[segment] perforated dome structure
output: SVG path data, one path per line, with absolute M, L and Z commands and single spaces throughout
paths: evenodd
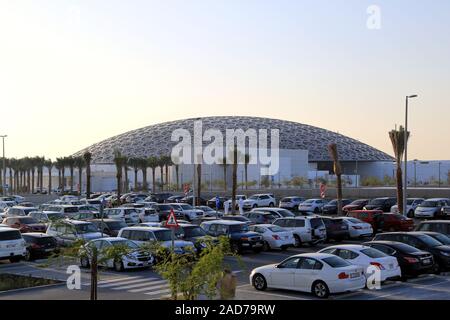
M 236 116 L 216 116 L 214 117 L 194 118 L 174 121 L 157 124 L 130 131 L 110 138 L 94 144 L 76 153 L 75 157 L 81 155 L 86 151 L 91 152 L 93 163 L 112 163 L 114 151 L 118 150 L 123 154 L 130 157 L 144 157 L 170 155 L 172 147 L 178 142 L 171 142 L 171 136 L 173 131 L 180 128 L 189 130 L 193 136 L 194 121 L 202 120 L 203 130 L 210 129 L 218 129 L 225 135 L 225 129 L 240 129 L 244 130 L 251 129 L 279 129 L 280 137 L 280 149 L 296 149 L 309 150 L 309 162 L 331 161 L 327 147 L 330 143 L 335 142 L 338 146 L 340 161 L 393 161 L 392 157 L 387 154 L 359 141 L 337 133 L 316 127 L 295 122 L 268 118 Z

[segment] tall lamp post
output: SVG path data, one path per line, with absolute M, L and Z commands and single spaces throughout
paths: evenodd
M 438 182 L 438 186 L 440 189 L 441 185 L 441 162 L 438 162 L 438 169 L 439 167 L 438 172 L 439 177 Z
M 411 96 L 406 96 L 405 115 L 405 124 L 404 145 L 405 150 L 404 159 L 404 183 L 403 204 L 403 212 L 404 216 L 407 216 L 407 208 L 406 204 L 407 200 L 407 191 L 408 187 L 407 182 L 408 182 L 407 171 L 407 154 L 408 132 L 408 105 L 409 99 L 415 98 L 419 96 L 417 95 L 409 95 Z
M 2 139 L 3 159 L 3 163 L 2 172 L 2 180 L 3 185 L 1 186 L 2 188 L 3 195 L 6 195 L 5 184 L 6 186 L 6 166 L 5 149 L 5 138 L 8 136 L 6 135 L 2 135 L 0 136 Z

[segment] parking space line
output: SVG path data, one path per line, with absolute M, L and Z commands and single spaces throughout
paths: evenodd
M 129 280 L 118 283 L 117 282 L 102 284 L 99 285 L 99 287 L 105 288 L 109 287 L 113 287 L 115 286 L 128 284 L 140 282 L 145 281 L 145 279 L 143 278 L 139 278 L 137 279 Z
M 161 290 L 152 292 L 145 293 L 143 294 L 150 295 L 156 295 L 164 293 L 169 293 L 170 291 L 170 289 L 163 289 L 165 290 Z
M 169 285 L 168 283 L 157 286 L 149 286 L 142 288 L 129 290 L 129 292 L 133 293 L 137 293 L 146 291 L 150 291 L 154 289 L 159 289 L 165 287 L 169 287 Z M 147 284 L 148 286 L 148 283 Z
M 291 299 L 300 300 L 309 300 L 309 299 L 292 296 L 279 294 L 275 293 L 263 292 L 251 290 L 240 289 L 238 292 L 243 292 L 255 294 L 259 294 L 269 296 L 274 296 Z
M 99 281 L 98 284 L 103 284 L 116 282 L 125 280 L 129 280 L 139 278 L 141 277 L 135 276 L 133 277 L 123 277 L 111 279 L 103 280 Z
M 150 284 L 155 284 L 155 286 L 150 286 L 153 288 L 160 287 L 162 286 L 157 286 L 157 285 L 165 283 L 167 284 L 167 281 L 163 280 L 160 281 L 148 282 L 141 283 L 124 286 L 116 287 L 111 288 L 111 289 L 116 290 L 123 290 L 137 288 L 147 286 L 147 288 L 148 288 Z M 131 290 L 130 292 L 132 292 Z M 138 290 L 137 292 L 139 292 Z

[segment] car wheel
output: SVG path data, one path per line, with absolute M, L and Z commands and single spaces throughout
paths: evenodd
M 82 268 L 88 268 L 90 267 L 90 263 L 88 257 L 81 257 L 80 260 L 80 264 Z
M 252 280 L 254 288 L 259 291 L 263 291 L 267 288 L 267 284 L 266 280 L 263 275 L 259 274 L 255 274 Z
M 319 214 L 320 212 L 320 210 L 317 206 L 314 210 L 314 214 Z
M 319 280 L 314 282 L 311 290 L 312 294 L 318 298 L 323 299 L 328 298 L 329 294 L 330 294 L 329 289 L 325 282 Z
M 272 203 L 269 203 L 269 207 L 274 207 L 274 203 L 270 202 Z
M 241 250 L 239 244 L 237 243 L 232 243 L 231 246 L 231 250 L 232 252 L 238 254 L 236 253 L 240 253 Z
M 9 258 L 9 260 L 11 263 L 15 263 L 20 262 L 21 258 L 22 257 L 11 257 L 13 258 Z
M 255 205 L 252 205 L 252 208 L 257 208 L 257 204 L 253 204 Z
M 26 261 L 30 261 L 32 260 L 32 256 L 30 251 L 31 250 L 27 249 L 25 255 L 24 254 L 24 258 Z
M 295 241 L 294 246 L 298 248 L 299 247 L 303 244 L 302 243 L 300 237 L 298 235 L 294 235 L 294 239 Z
M 266 241 L 264 241 L 263 246 L 263 250 L 265 251 L 269 251 L 271 248 L 268 242 Z
M 414 218 L 414 211 L 412 210 L 410 210 L 407 215 L 408 218 Z
M 280 250 L 281 248 L 281 251 L 286 251 L 288 248 L 288 246 L 281 246 Z
M 118 272 L 122 272 L 124 270 L 124 266 L 122 261 L 118 260 L 114 262 L 114 270 Z

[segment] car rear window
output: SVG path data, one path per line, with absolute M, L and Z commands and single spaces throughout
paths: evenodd
M 18 231 L 12 230 L 10 231 L 6 231 L 0 232 L 0 241 L 15 240 L 21 239 L 22 238 L 20 232 Z
M 283 228 L 278 226 L 272 226 L 267 228 L 269 229 L 269 230 L 273 232 L 282 232 L 287 230 Z
M 324 224 L 321 218 L 314 218 L 310 220 L 311 226 L 312 228 L 316 228 L 319 227 L 324 226 Z
M 367 248 L 360 251 L 371 258 L 379 258 L 386 257 L 387 255 L 380 251 L 372 248 Z
M 330 266 L 334 268 L 338 268 L 350 266 L 351 264 L 345 260 L 339 257 L 335 256 L 331 257 L 321 259 Z

